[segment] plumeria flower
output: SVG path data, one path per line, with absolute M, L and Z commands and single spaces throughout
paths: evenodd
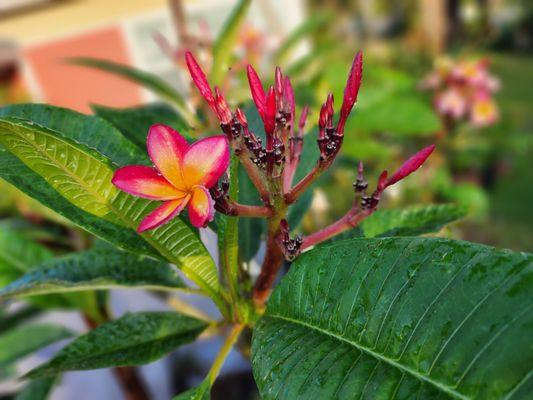
M 455 119 L 459 119 L 464 116 L 467 110 L 467 103 L 465 97 L 459 89 L 454 88 L 450 88 L 442 92 L 437 95 L 435 101 L 435 105 L 439 113 L 443 115 L 447 115 Z
M 150 128 L 147 139 L 147 150 L 155 168 L 141 165 L 126 166 L 117 170 L 113 176 L 112 183 L 121 190 L 133 195 L 152 200 L 162 201 L 163 203 L 142 220 L 138 228 L 138 232 L 153 229 L 171 220 L 187 207 L 191 224 L 199 228 L 204 227 L 214 218 L 214 205 L 209 190 L 225 172 L 229 165 L 230 153 L 227 139 L 223 135 L 207 137 L 189 145 L 184 137 L 178 132 L 167 126 L 157 123 Z
M 491 125 L 497 121 L 499 117 L 498 109 L 495 103 L 490 95 L 485 92 L 481 91 L 474 96 L 473 103 L 471 111 L 470 118 L 472 124 L 477 127 L 483 127 Z

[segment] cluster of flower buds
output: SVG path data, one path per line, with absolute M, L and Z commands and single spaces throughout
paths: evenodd
M 493 93 L 497 91 L 500 85 L 498 79 L 491 75 L 488 69 L 489 63 L 487 59 L 479 60 L 466 60 L 455 62 L 447 58 L 437 60 L 436 67 L 421 83 L 421 88 L 434 91 L 434 103 L 436 111 L 446 120 L 459 121 L 466 120 L 476 127 L 483 127 L 492 125 L 498 120 L 499 116 L 498 108 L 493 98 Z
M 193 81 L 211 109 L 218 117 L 222 129 L 233 143 L 242 143 L 242 146 L 233 146 L 237 153 L 245 151 L 249 157 L 264 173 L 268 179 L 282 176 L 287 163 L 285 174 L 291 177 L 285 181 L 291 181 L 303 148 L 303 130 L 307 120 L 308 108 L 304 108 L 301 114 L 297 129 L 295 129 L 295 97 L 293 88 L 289 77 L 284 76 L 280 68 L 276 68 L 274 83 L 266 92 L 256 71 L 251 65 L 247 65 L 247 76 L 253 101 L 262 120 L 265 134 L 265 142 L 249 129 L 244 113 L 238 107 L 233 114 L 219 88 L 211 89 L 204 73 L 190 52 L 186 52 L 186 62 Z M 337 123 L 334 123 L 333 95 L 329 94 L 321 110 L 319 120 L 319 135 L 317 139 L 320 155 L 318 162 L 328 167 L 339 152 L 343 139 L 345 123 L 357 99 L 362 73 L 362 55 L 359 51 L 356 56 L 349 74 L 342 105 Z
M 302 236 L 298 235 L 293 239 L 290 238 L 290 231 L 288 223 L 286 219 L 282 219 L 280 222 L 279 240 L 285 256 L 286 260 L 291 261 L 293 260 L 300 254 L 303 241 Z

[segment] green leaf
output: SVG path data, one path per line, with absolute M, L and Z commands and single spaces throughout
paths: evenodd
M 63 327 L 47 324 L 33 324 L 31 325 L 24 325 L 8 331 L 0 335 L 0 379 L 7 377 L 13 368 L 15 363 L 24 357 L 40 349 L 53 343 L 71 336 L 71 332 Z
M 353 130 L 360 130 L 371 133 L 376 132 L 384 132 L 400 137 L 411 136 L 415 135 L 420 136 L 432 135 L 441 128 L 440 120 L 431 107 L 431 104 L 416 96 L 403 93 L 394 93 L 369 107 L 358 109 L 356 115 L 348 121 L 347 133 Z
M 148 89 L 162 98 L 167 100 L 175 104 L 184 118 L 191 123 L 194 118 L 188 110 L 186 102 L 182 95 L 178 92 L 166 82 L 154 74 L 125 65 L 106 60 L 87 57 L 76 57 L 68 60 L 73 64 L 84 66 L 107 72 L 121 77 L 125 79 L 138 84 Z
M 32 170 L 43 178 L 51 187 L 81 210 L 112 223 L 132 230 L 136 228 L 144 216 L 156 206 L 155 202 L 131 196 L 115 188 L 111 182 L 113 167 L 107 159 L 90 148 L 63 136 L 58 132 L 24 121 L 11 118 L 2 118 L 0 122 L 0 143 L 4 146 Z M 216 267 L 197 233 L 179 218 L 174 218 L 172 221 L 154 230 L 143 233 L 142 237 L 166 259 L 178 265 L 185 274 L 209 294 L 220 307 L 223 303 L 218 293 L 219 285 Z
M 0 334 L 1 334 L 20 325 L 37 316 L 43 311 L 33 306 L 26 306 L 17 310 L 8 314 L 4 314 L 0 308 Z
M 153 103 L 131 108 L 122 109 L 105 107 L 100 105 L 92 105 L 91 107 L 96 115 L 108 121 L 121 131 L 124 135 L 134 143 L 145 153 L 146 149 L 146 140 L 149 129 L 153 124 L 160 123 L 170 126 L 179 131 L 184 136 L 188 129 L 187 124 L 179 114 L 171 107 L 164 103 Z
M 251 0 L 240 0 L 231 12 L 231 14 L 225 23 L 213 46 L 213 63 L 210 76 L 212 85 L 220 85 L 226 73 L 230 68 L 229 62 L 233 54 L 242 23 L 243 23 L 251 3 Z
M 403 209 L 379 210 L 363 221 L 360 225 L 364 232 L 364 237 L 389 236 L 414 236 L 438 231 L 444 226 L 461 218 L 466 215 L 466 208 L 453 204 L 433 204 L 431 205 L 419 205 L 408 207 Z
M 50 393 L 57 380 L 57 376 L 37 379 L 32 381 L 27 385 L 24 388 L 13 400 L 47 400 Z
M 299 257 L 271 297 L 265 314 L 255 329 L 252 348 L 254 375 L 263 399 L 332 398 L 413 399 L 458 398 L 463 399 L 528 399 L 533 383 L 532 362 L 533 307 L 533 255 L 502 250 L 467 242 L 429 238 L 388 238 L 384 239 L 356 239 L 317 248 Z
M 173 398 L 173 400 L 210 400 L 210 392 L 211 386 L 209 380 L 205 380 L 198 386 L 190 389 L 184 392 Z
M 27 376 L 32 378 L 51 375 L 59 372 L 75 370 L 84 370 L 125 366 L 133 366 L 153 362 L 181 345 L 192 341 L 207 327 L 206 323 L 194 318 L 172 312 L 142 312 L 133 314 L 127 314 L 117 320 L 104 324 L 89 332 L 77 338 L 57 353 L 51 360 L 31 371 Z
M 0 227 L 0 285 L 4 285 L 13 279 L 30 270 L 32 266 L 53 258 L 53 253 L 43 246 L 8 228 Z
M 166 263 L 141 256 L 116 250 L 90 250 L 85 252 L 60 257 L 46 262 L 0 290 L 0 299 L 76 291 L 108 289 L 117 288 L 141 288 L 159 290 L 169 290 L 186 287 L 173 267 Z
M 96 150 L 114 163 L 120 166 L 150 162 L 144 147 L 140 149 L 125 137 L 120 131 L 107 121 L 97 116 L 86 115 L 64 108 L 43 104 L 18 104 L 0 108 L 0 117 L 13 117 L 29 121 L 33 123 L 61 133 L 62 135 Z M 147 134 L 147 130 L 143 133 Z

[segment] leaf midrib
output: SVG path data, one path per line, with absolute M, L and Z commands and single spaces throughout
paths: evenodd
M 269 313 L 265 315 L 266 317 L 275 318 L 307 328 L 311 329 L 321 334 L 329 336 L 335 339 L 346 343 L 366 354 L 378 359 L 388 364 L 393 367 L 411 375 L 417 379 L 424 381 L 432 385 L 436 388 L 449 394 L 456 398 L 464 400 L 469 400 L 470 398 L 458 392 L 451 387 L 443 384 L 419 373 L 419 372 L 401 364 L 394 360 L 374 351 L 367 347 L 338 335 L 338 334 L 310 324 L 306 322 L 298 320 L 282 315 Z

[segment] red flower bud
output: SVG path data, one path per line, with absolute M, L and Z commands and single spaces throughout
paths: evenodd
M 377 188 L 377 192 L 380 193 L 387 187 L 387 180 L 388 174 L 387 170 L 383 170 L 378 179 Z
M 218 87 L 215 87 L 215 103 L 217 114 L 221 123 L 226 125 L 230 123 L 232 118 L 232 114 L 226 101 L 223 95 L 220 91 Z
M 390 178 L 386 183 L 385 187 L 390 186 L 403 179 L 415 171 L 424 163 L 434 150 L 435 145 L 433 144 L 421 150 L 409 158 Z
M 186 51 L 185 56 L 188 69 L 192 79 L 199 91 L 202 96 L 207 102 L 211 109 L 215 112 L 217 112 L 215 103 L 215 99 L 212 92 L 206 77 L 203 71 L 190 51 Z
M 278 98 L 282 98 L 283 96 L 284 85 L 283 84 L 283 75 L 280 67 L 276 67 L 275 70 L 275 88 L 276 94 Z
M 358 92 L 361 84 L 362 74 L 362 54 L 360 50 L 356 55 L 353 61 L 344 92 L 343 102 L 340 113 L 340 116 L 337 129 L 340 134 L 342 134 L 344 130 L 344 126 L 349 115 L 353 107 L 357 100 Z
M 285 101 L 288 107 L 291 114 L 291 118 L 294 119 L 295 109 L 295 97 L 293 88 L 289 77 L 286 76 L 284 80 L 284 95 Z
M 247 75 L 252 96 L 254 102 L 258 110 L 259 114 L 263 117 L 265 113 L 265 108 L 266 98 L 262 83 L 259 77 L 256 72 L 252 66 L 248 64 L 247 67 Z
M 243 111 L 239 108 L 237 108 L 236 111 L 236 115 L 237 119 L 241 125 L 241 126 L 246 127 L 248 126 L 246 117 Z
M 263 120 L 266 135 L 271 135 L 274 131 L 275 127 L 276 109 L 276 98 L 274 88 L 271 86 L 268 91 L 266 96 L 265 105 L 265 110 Z
M 307 120 L 309 108 L 307 104 L 302 110 L 300 117 L 299 124 L 299 129 L 302 131 L 305 126 Z

